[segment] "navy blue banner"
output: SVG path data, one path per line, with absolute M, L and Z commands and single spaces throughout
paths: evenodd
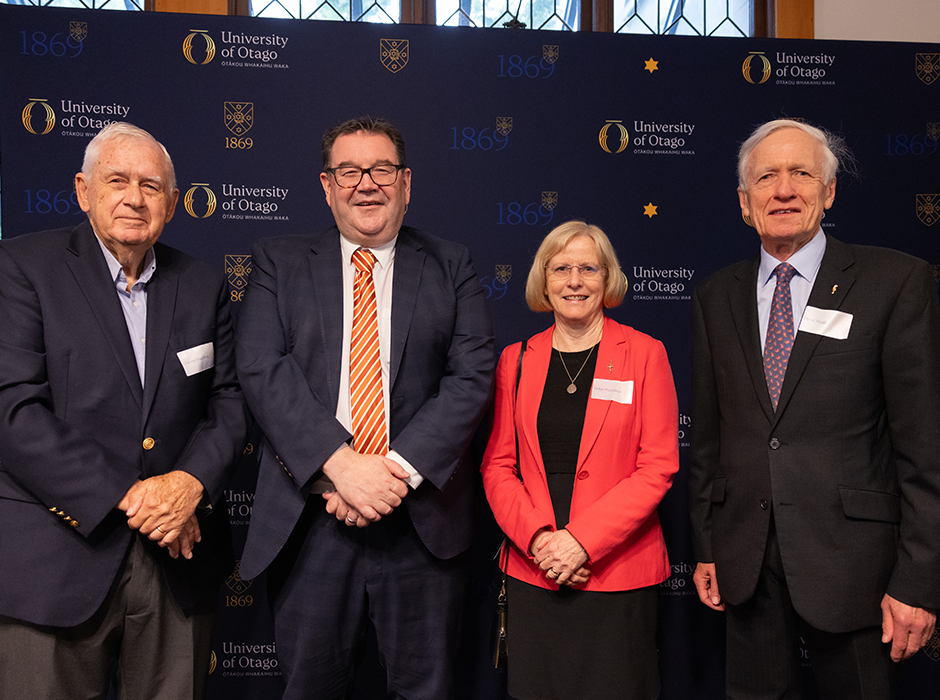
M 822 225 L 827 232 L 846 242 L 886 245 L 940 264 L 940 44 L 923 44 L 645 36 L 364 24 L 0 6 L 0 137 L 3 237 L 81 221 L 72 183 L 88 141 L 109 121 L 131 121 L 166 144 L 176 168 L 182 198 L 162 240 L 226 270 L 236 311 L 251 267 L 251 242 L 261 237 L 319 230 L 333 221 L 319 182 L 321 133 L 346 118 L 367 114 L 391 119 L 405 134 L 414 186 L 406 223 L 468 244 L 485 288 L 500 348 L 548 327 L 551 316 L 529 312 L 524 303 L 525 280 L 535 249 L 550 228 L 573 217 L 597 224 L 612 237 L 629 283 L 625 303 L 610 315 L 662 340 L 670 354 L 679 393 L 682 460 L 689 436 L 689 300 L 693 286 L 714 270 L 758 251 L 757 234 L 742 219 L 736 192 L 736 148 L 756 124 L 778 117 L 800 118 L 844 134 L 858 161 L 860 176 L 839 178 L 835 203 Z M 723 622 L 694 596 L 684 470 L 660 508 L 674 574 L 660 588 L 663 700 L 723 698 Z M 279 672 L 263 583 L 233 576 L 221 593 L 211 698 L 267 698 L 279 692 Z M 496 594 L 492 554 L 499 535 L 482 506 L 462 677 L 467 699 L 505 698 L 505 675 L 488 667 L 487 635 Z M 903 699 L 933 699 L 940 684 L 940 635 L 903 667 Z M 238 549 L 243 543 L 251 513 L 256 468 L 250 445 L 227 497 Z M 356 698 L 383 696 L 383 675 L 372 654 L 358 676 Z

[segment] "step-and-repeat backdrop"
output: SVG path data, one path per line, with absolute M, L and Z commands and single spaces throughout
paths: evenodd
M 549 229 L 568 219 L 581 218 L 603 227 L 617 248 L 630 287 L 624 304 L 610 315 L 662 340 L 670 354 L 679 393 L 681 453 L 685 460 L 689 430 L 689 299 L 694 284 L 724 265 L 757 252 L 758 236 L 741 218 L 736 189 L 736 147 L 756 124 L 778 117 L 801 118 L 844 134 L 859 163 L 858 178 L 840 177 L 836 202 L 823 223 L 825 231 L 845 241 L 890 246 L 940 264 L 940 44 L 921 44 L 646 36 L 360 24 L 0 6 L 0 176 L 4 238 L 81 221 L 72 183 L 87 143 L 106 123 L 124 119 L 147 129 L 166 145 L 175 162 L 182 197 L 162 240 L 225 270 L 236 312 L 251 268 L 251 242 L 261 237 L 315 231 L 333 222 L 319 183 L 321 134 L 331 125 L 360 114 L 387 117 L 404 131 L 413 175 L 413 197 L 405 222 L 469 245 L 488 300 L 500 348 L 549 326 L 550 315 L 530 313 L 524 303 L 524 283 L 535 249 Z M 722 698 L 723 621 L 693 596 L 686 479 L 682 470 L 660 509 L 674 573 L 660 588 L 663 699 Z M 210 698 L 276 698 L 281 683 L 263 580 L 244 581 L 235 572 L 220 593 Z M 492 560 L 498 535 L 482 501 L 461 677 L 466 699 L 489 700 L 505 697 L 505 675 L 489 665 L 488 637 L 497 586 Z M 935 698 L 940 682 L 940 640 L 938 636 L 904 668 L 902 697 L 908 700 Z M 251 515 L 256 466 L 251 455 L 254 436 L 227 495 L 237 549 L 242 547 Z M 371 650 L 357 678 L 356 698 L 383 697 L 383 674 Z

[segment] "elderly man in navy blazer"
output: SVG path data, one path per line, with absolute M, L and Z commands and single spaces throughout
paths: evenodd
M 885 700 L 891 696 L 897 662 L 916 653 L 932 635 L 940 596 L 940 312 L 932 269 L 924 261 L 887 249 L 845 244 L 821 232 L 821 220 L 834 201 L 842 140 L 806 124 L 782 119 L 761 125 L 740 148 L 738 193 L 742 212 L 752 220 L 762 242 L 759 256 L 721 270 L 697 287 L 693 302 L 693 428 L 690 473 L 691 508 L 697 568 L 693 577 L 702 603 L 727 613 L 727 698 L 802 698 L 798 636 L 804 638 L 819 694 L 823 699 Z
M 112 682 L 122 698 L 202 698 L 209 668 L 209 642 L 218 586 L 234 567 L 222 490 L 245 444 L 250 418 L 235 377 L 233 332 L 223 275 L 157 241 L 178 200 L 173 165 L 165 149 L 146 132 L 123 122 L 107 126 L 90 143 L 75 183 L 78 202 L 90 219 L 78 226 L 18 237 L 0 243 L 0 568 L 0 698 L 105 698 Z
M 465 247 L 401 225 L 410 197 L 411 176 L 401 135 L 389 122 L 364 118 L 343 123 L 324 135 L 321 181 L 337 225 L 319 234 L 263 240 L 254 247 L 253 268 L 237 328 L 238 370 L 249 404 L 265 434 L 254 507 L 240 573 L 248 579 L 267 569 L 278 654 L 287 688 L 284 698 L 344 699 L 370 622 L 374 626 L 391 696 L 414 700 L 446 700 L 454 696 L 453 675 L 465 591 L 475 469 L 464 456 L 487 404 L 494 365 L 493 337 L 482 290 Z

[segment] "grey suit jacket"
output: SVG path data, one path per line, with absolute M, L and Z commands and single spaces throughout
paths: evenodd
M 711 276 L 696 289 L 693 299 L 693 396 L 690 492 L 695 554 L 699 561 L 714 562 L 721 596 L 732 605 L 745 602 L 754 592 L 773 515 L 790 593 L 798 614 L 819 629 L 838 632 L 881 624 L 880 603 L 885 591 L 906 604 L 932 608 L 940 606 L 940 338 L 937 288 L 930 267 L 919 259 L 888 249 L 842 244 L 831 236 L 807 305 L 852 315 L 851 330 L 845 341 L 801 331 L 796 335 L 776 413 L 772 409 L 763 373 L 756 300 L 757 258 L 733 265 Z

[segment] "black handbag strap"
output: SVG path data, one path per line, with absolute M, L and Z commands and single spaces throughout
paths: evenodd
M 515 420 L 516 404 L 522 369 L 522 358 L 527 346 L 527 340 L 522 341 L 520 352 L 517 363 L 517 371 L 515 385 L 513 407 L 513 419 L 515 443 L 516 461 L 516 474 L 520 481 L 523 482 L 519 460 L 519 451 L 518 432 L 515 428 L 516 424 Z M 494 558 L 498 558 L 502 560 L 499 567 L 502 572 L 503 582 L 503 595 L 505 590 L 505 570 L 508 563 L 508 558 L 509 550 L 507 544 L 508 539 L 504 533 L 503 538 Z
M 523 481 L 519 456 L 519 449 L 518 432 L 515 428 L 516 424 L 516 416 L 515 416 L 518 393 L 522 370 L 522 359 L 527 347 L 527 340 L 523 340 L 521 346 L 517 364 L 517 370 L 515 386 L 513 409 L 513 419 L 515 439 L 516 467 L 517 476 L 522 483 Z

